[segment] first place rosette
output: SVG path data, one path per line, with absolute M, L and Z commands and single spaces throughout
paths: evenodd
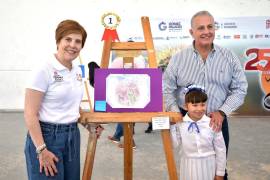
M 103 15 L 101 19 L 102 23 L 102 24 L 105 28 L 103 35 L 102 40 L 106 40 L 105 41 L 110 39 L 110 37 L 113 42 L 116 40 L 120 41 L 116 30 L 117 26 L 119 25 L 121 20 L 119 16 L 117 14 L 113 13 L 110 12 Z

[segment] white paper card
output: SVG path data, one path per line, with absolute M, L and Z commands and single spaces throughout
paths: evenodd
M 153 117 L 152 120 L 152 124 L 153 130 L 164 129 L 169 129 L 170 127 L 169 117 Z

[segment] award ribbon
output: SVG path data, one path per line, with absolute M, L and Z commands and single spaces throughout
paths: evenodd
M 121 19 L 120 18 L 117 14 L 111 12 L 103 15 L 101 19 L 102 24 L 105 28 L 102 38 L 102 40 L 108 40 L 110 37 L 113 42 L 116 40 L 120 41 L 117 33 L 116 28 L 120 23 Z

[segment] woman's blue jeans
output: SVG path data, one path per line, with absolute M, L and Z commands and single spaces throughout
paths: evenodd
M 50 179 L 57 180 L 80 180 L 80 133 L 76 123 L 68 124 L 55 124 L 40 122 L 43 137 L 46 144 L 48 150 L 55 154 L 59 160 L 58 162 L 55 162 L 58 173 L 53 176 L 46 176 L 44 170 L 40 174 L 39 168 L 40 170 L 39 161 L 36 152 L 36 148 L 28 132 L 25 147 L 25 153 L 27 169 L 28 177 L 29 180 L 46 180 Z

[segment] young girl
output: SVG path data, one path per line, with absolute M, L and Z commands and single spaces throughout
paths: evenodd
M 204 89 L 195 86 L 191 86 L 186 90 L 185 101 L 185 110 L 187 110 L 187 114 L 183 117 L 183 121 L 177 124 L 171 125 L 171 133 L 173 141 L 174 147 L 180 146 L 180 180 L 222 180 L 225 173 L 226 161 L 226 149 L 222 133 L 221 131 L 217 133 L 213 131 L 211 127 L 209 127 L 210 118 L 205 115 L 206 110 L 206 106 L 207 96 Z

